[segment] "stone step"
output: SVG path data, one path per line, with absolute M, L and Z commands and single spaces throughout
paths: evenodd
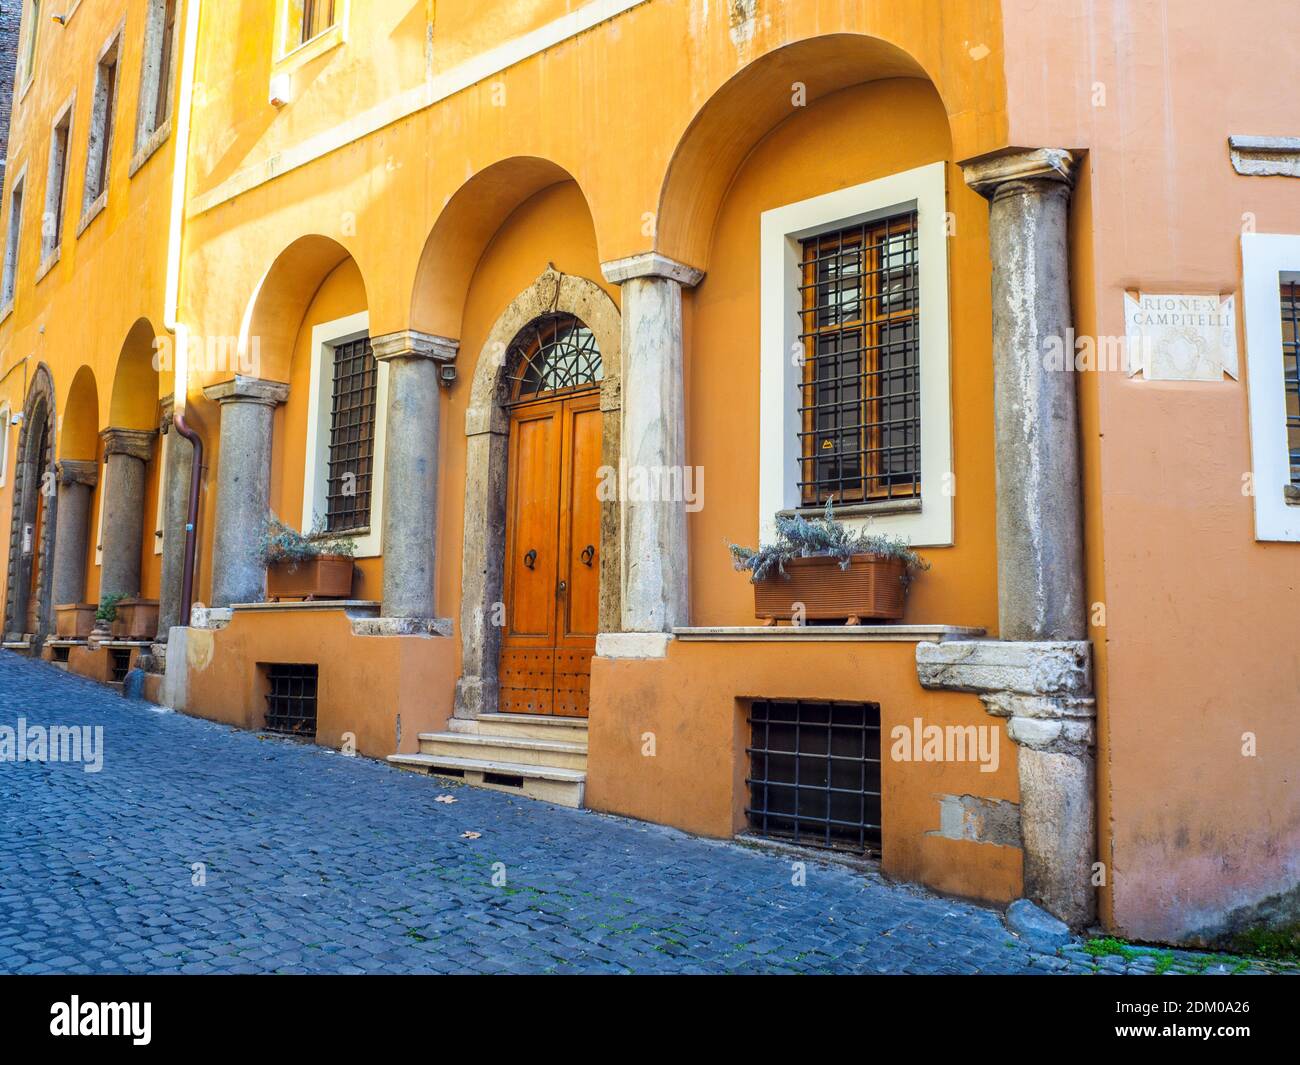
M 567 741 L 448 731 L 440 733 L 422 733 L 418 736 L 420 753 L 464 757 L 577 770 L 586 770 L 587 744 Z
M 476 719 L 450 719 L 448 726 L 450 731 L 457 732 L 585 743 L 587 738 L 587 722 L 585 718 L 500 713 L 482 714 Z
M 470 785 L 541 800 L 573 808 L 582 808 L 586 774 L 582 771 L 506 761 L 419 753 L 390 755 L 387 760 L 402 769 L 433 775 L 459 779 Z

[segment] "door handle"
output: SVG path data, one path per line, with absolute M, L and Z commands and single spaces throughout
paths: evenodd
M 530 549 L 524 555 L 523 560 L 525 567 L 531 570 L 534 569 L 537 556 L 537 551 L 534 549 Z
M 557 590 L 557 595 L 564 595 L 567 590 L 567 582 L 562 579 L 558 581 Z
M 584 548 L 580 554 L 580 560 L 586 566 L 591 567 L 595 553 L 595 546 L 589 544 Z

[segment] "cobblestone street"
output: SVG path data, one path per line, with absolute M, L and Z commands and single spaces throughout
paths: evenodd
M 103 771 L 88 774 L 80 764 L 0 763 L 0 971 L 21 973 L 176 972 L 820 972 L 1009 973 L 1051 970 L 1151 971 L 1157 964 L 1115 956 L 1095 960 L 1076 945 L 1058 956 L 1033 953 L 1005 930 L 1000 914 L 842 868 L 809 864 L 806 887 L 793 886 L 791 859 L 653 826 L 440 782 L 304 744 L 242 732 L 152 707 L 47 665 L 0 653 L 0 725 L 103 725 Z

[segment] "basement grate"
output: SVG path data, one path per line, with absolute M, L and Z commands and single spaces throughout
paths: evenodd
M 757 700 L 752 703 L 748 719 L 751 732 L 747 817 L 751 829 L 761 835 L 802 845 L 879 855 L 881 843 L 881 764 L 880 709 L 878 704 L 795 700 L 775 701 Z
M 315 737 L 317 724 L 317 698 L 318 666 L 314 664 L 269 664 L 264 667 L 268 683 L 266 720 L 264 728 L 268 731 L 303 737 Z
M 67 663 L 69 660 L 70 648 L 66 646 L 56 646 L 52 648 L 52 660 L 57 663 Z
M 483 772 L 483 779 L 484 783 L 515 788 L 522 788 L 524 780 L 523 776 L 496 773 L 490 772 Z
M 109 648 L 111 679 L 113 683 L 123 683 L 130 669 L 131 649 L 117 649 Z

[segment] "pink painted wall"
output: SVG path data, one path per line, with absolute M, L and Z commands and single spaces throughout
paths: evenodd
M 1218 383 L 1150 383 L 1114 372 L 1081 374 L 1090 599 L 1105 606 L 1105 624 L 1092 628 L 1098 653 L 1100 856 L 1109 869 L 1101 907 L 1106 924 L 1134 938 L 1181 939 L 1258 919 L 1252 908 L 1269 897 L 1290 894 L 1272 909 L 1300 920 L 1300 545 L 1255 542 L 1251 499 L 1241 493 L 1250 458 L 1244 336 L 1238 327 L 1243 380 Z M 1236 293 L 1240 318 L 1241 231 L 1252 222 L 1259 232 L 1300 233 L 1300 179 L 1237 176 L 1229 161 L 1228 135 L 1300 135 L 1292 96 L 1300 33 L 1294 2 L 1195 0 L 1003 0 L 1011 145 L 1086 149 L 1085 174 L 1076 193 L 1073 256 L 1076 326 L 1081 334 L 1123 335 L 1123 291 Z M 1242 756 L 1244 733 L 1257 736 L 1258 756 Z

